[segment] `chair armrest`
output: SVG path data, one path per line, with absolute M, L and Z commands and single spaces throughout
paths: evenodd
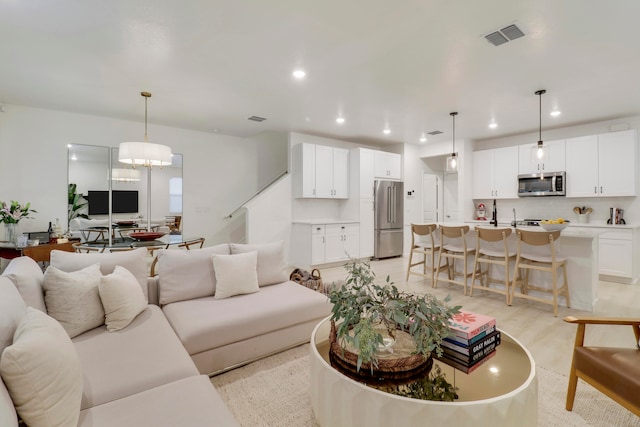
M 640 318 L 620 318 L 598 317 L 582 317 L 567 316 L 563 320 L 568 323 L 573 323 L 578 325 L 574 347 L 582 347 L 584 343 L 585 328 L 587 324 L 606 325 L 618 326 L 619 325 L 631 326 L 635 336 L 636 347 L 640 348 Z

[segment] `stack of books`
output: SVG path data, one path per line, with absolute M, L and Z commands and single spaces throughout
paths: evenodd
M 496 349 L 501 341 L 500 331 L 496 329 L 496 318 L 484 315 L 462 310 L 452 317 L 450 328 L 453 336 L 444 339 L 442 343 L 443 355 L 436 359 L 466 373 L 470 373 L 496 354 Z

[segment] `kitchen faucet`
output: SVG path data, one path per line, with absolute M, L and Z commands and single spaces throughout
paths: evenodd
M 517 209 L 513 208 L 513 221 L 511 223 L 511 227 L 516 228 L 517 223 L 516 218 L 516 210 Z

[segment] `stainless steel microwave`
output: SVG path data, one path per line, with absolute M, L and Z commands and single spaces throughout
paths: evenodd
M 543 173 L 539 173 L 519 175 L 518 178 L 518 196 L 521 197 L 546 196 L 566 196 L 566 172 L 545 172 Z

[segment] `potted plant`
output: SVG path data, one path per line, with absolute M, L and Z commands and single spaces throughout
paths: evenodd
M 360 372 L 361 367 L 370 368 L 372 375 L 375 370 L 386 370 L 380 365 L 379 355 L 390 347 L 397 334 L 403 333 L 408 335 L 415 346 L 410 357 L 401 364 L 393 363 L 386 369 L 391 371 L 401 371 L 404 365 L 408 370 L 432 360 L 430 356 L 433 352 L 442 355 L 441 343 L 444 337 L 450 336 L 449 321 L 453 315 L 459 312 L 460 306 L 451 307 L 446 304 L 450 300 L 448 296 L 441 302 L 433 294 L 418 295 L 399 291 L 387 277 L 384 284 L 376 284 L 375 274 L 368 263 L 361 263 L 354 261 L 345 266 L 348 272 L 346 283 L 331 291 L 329 297 L 332 307 L 331 323 L 332 329 L 330 340 L 334 356 L 344 357 L 345 353 L 352 352 L 352 357 L 357 358 L 355 364 L 356 372 Z M 337 348 L 340 355 L 335 354 Z

